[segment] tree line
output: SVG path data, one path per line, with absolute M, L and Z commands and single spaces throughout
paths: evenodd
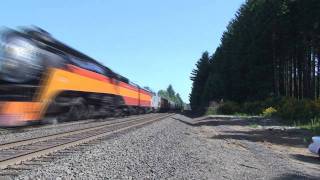
M 298 99 L 317 99 L 320 95 L 320 0 L 247 0 L 239 9 L 227 27 L 221 38 L 221 42 L 219 46 L 211 56 L 207 51 L 203 53 L 191 75 L 191 80 L 193 81 L 192 90 L 190 97 L 190 104 L 193 110 L 200 109 L 209 105 L 211 101 L 231 100 L 237 102 L 246 102 L 250 101 L 263 100 L 270 97 L 290 97 Z

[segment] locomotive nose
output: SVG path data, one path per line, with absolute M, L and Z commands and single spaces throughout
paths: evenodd
M 41 103 L 33 102 L 11 102 L 7 101 L 9 102 L 1 102 L 0 105 L 0 126 L 3 127 L 7 127 L 22 126 L 26 125 L 31 122 L 39 119 L 41 112 Z
M 24 83 L 33 80 L 37 79 L 39 75 L 43 69 L 43 66 L 41 56 L 41 52 L 33 42 L 29 39 L 12 33 L 11 34 L 1 33 L 0 31 L 0 37 L 3 37 L 0 40 L 0 78 L 1 80 L 13 83 Z
M 26 125 L 26 122 L 21 121 L 21 117 L 18 115 L 0 115 L 0 127 L 13 127 L 22 126 Z

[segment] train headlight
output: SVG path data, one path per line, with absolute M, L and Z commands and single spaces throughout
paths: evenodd
M 39 55 L 39 51 L 35 45 L 29 40 L 24 38 L 18 37 L 13 38 L 9 38 L 7 42 L 2 44 L 0 48 L 0 78 L 10 82 L 21 83 L 38 78 L 39 73 L 43 68 L 41 60 Z

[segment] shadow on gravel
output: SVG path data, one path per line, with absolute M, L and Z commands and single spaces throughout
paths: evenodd
M 306 133 L 309 133 L 300 130 L 294 129 L 285 130 L 277 129 L 257 129 L 259 130 L 243 131 L 237 131 L 227 130 L 222 132 L 225 134 L 221 134 L 211 137 L 211 139 L 220 139 L 224 140 L 228 139 L 241 140 L 246 140 L 252 142 L 258 142 L 265 143 L 268 147 L 268 144 L 272 144 L 291 147 L 303 148 L 307 148 L 307 143 L 303 141 L 303 137 L 306 137 Z M 291 156 L 293 158 L 299 161 L 313 164 L 320 165 L 320 158 L 313 156 L 309 156 L 300 154 L 296 154 Z
M 220 118 L 222 119 L 218 118 L 213 121 L 207 121 L 199 122 L 193 125 L 196 126 L 212 126 L 229 125 L 249 125 L 253 123 L 251 121 L 238 119 L 239 120 L 227 120 Z
M 211 137 L 213 139 L 226 139 L 245 140 L 253 142 L 258 142 L 269 143 L 288 146 L 295 147 L 306 148 L 308 144 L 304 140 L 305 137 L 310 137 L 313 135 L 309 132 L 304 130 L 298 129 L 290 129 L 286 127 L 278 126 L 281 124 L 275 120 L 265 119 L 246 119 L 232 118 L 228 120 L 216 118 L 218 119 L 215 119 L 197 122 L 191 126 L 221 126 L 220 131 L 222 128 L 222 134 Z M 258 126 L 259 125 L 268 127 L 264 128 L 249 128 L 245 131 L 232 130 L 234 128 L 226 128 L 229 126 L 242 126 L 244 127 L 254 125 Z
M 261 129 L 263 130 L 242 131 L 225 131 L 223 132 L 227 134 L 218 135 L 210 138 L 215 139 L 230 139 L 241 140 L 245 140 L 253 142 L 268 142 L 274 144 L 297 147 L 306 147 L 307 145 L 303 140 L 304 135 L 295 129 L 290 130 L 270 129 Z
M 182 111 L 184 112 L 176 113 L 184 116 L 185 116 L 189 118 L 198 118 L 203 116 L 203 114 L 201 113 L 197 113 L 190 111 Z
M 270 119 L 254 118 L 249 118 L 245 119 L 241 118 L 218 118 L 220 117 L 212 119 L 212 118 L 205 119 L 202 121 L 198 122 L 192 126 L 218 126 L 222 125 L 231 126 L 248 126 L 253 124 L 265 126 L 267 125 L 270 126 L 277 126 L 282 125 L 278 122 Z
M 320 158 L 318 157 L 312 156 L 308 156 L 299 154 L 295 154 L 295 155 L 290 156 L 297 160 L 310 163 L 320 165 Z
M 316 177 L 307 175 L 299 175 L 295 174 L 291 173 L 293 174 L 285 174 L 279 177 L 273 178 L 273 180 L 302 180 L 300 179 L 307 180 L 318 180 L 319 178 L 320 177 Z

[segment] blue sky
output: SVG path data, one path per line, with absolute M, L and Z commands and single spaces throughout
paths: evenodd
M 132 1 L 126 0 L 91 0 L 87 1 L 75 0 L 57 0 L 53 1 L 31 0 L 26 1 L 16 0 L 1 1 L 0 13 L 1 25 L 13 28 L 28 25 L 36 25 L 46 30 L 58 39 L 101 62 L 115 71 L 127 77 L 142 86 L 148 86 L 156 91 L 164 89 L 171 83 L 175 90 L 180 93 L 185 102 L 189 102 L 189 95 L 191 88 L 190 74 L 201 54 L 207 50 L 212 54 L 220 42 L 220 38 L 228 23 L 234 16 L 235 12 L 245 0 L 164 0 L 158 1 L 138 0 Z

